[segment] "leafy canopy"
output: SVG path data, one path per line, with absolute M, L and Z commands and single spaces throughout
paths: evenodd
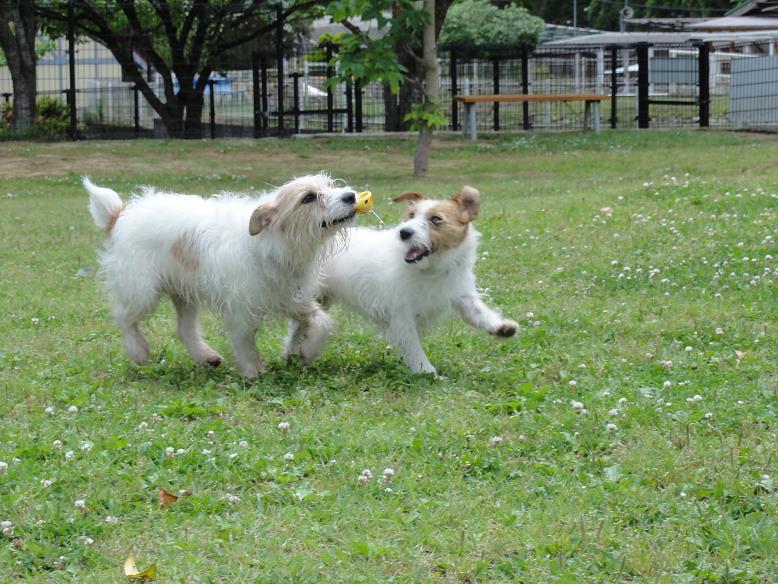
M 511 4 L 502 8 L 492 5 L 486 0 L 464 0 L 453 5 L 449 10 L 438 43 L 444 47 L 512 46 L 523 44 L 534 46 L 544 28 L 543 20 L 530 14 L 525 8 Z

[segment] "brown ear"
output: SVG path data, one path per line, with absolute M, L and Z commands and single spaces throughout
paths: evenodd
M 457 203 L 465 216 L 467 221 L 474 221 L 478 215 L 480 208 L 480 195 L 479 191 L 472 187 L 468 186 L 463 186 L 458 193 L 454 196 L 452 200 Z
M 426 196 L 420 193 L 416 192 L 407 192 L 393 199 L 394 202 L 400 202 L 407 201 L 414 202 L 428 198 Z
M 262 203 L 252 213 L 249 224 L 249 232 L 251 236 L 255 236 L 270 225 L 277 212 L 277 207 L 276 207 L 270 203 Z

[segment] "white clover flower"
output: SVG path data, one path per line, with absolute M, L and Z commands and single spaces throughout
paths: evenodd
M 503 438 L 500 436 L 493 436 L 490 440 L 490 444 L 495 447 L 499 446 L 503 441 Z
M 692 398 L 693 401 L 696 402 L 702 401 L 703 397 L 701 395 L 697 394 L 695 394 Z
M 207 432 L 207 436 L 209 437 L 213 437 L 215 435 L 215 431 L 213 430 L 208 430 Z
M 627 403 L 627 399 L 623 397 L 618 400 L 619 405 L 625 405 L 623 404 Z
M 4 521 L 0 521 L 0 528 L 4 529 L 10 529 L 13 527 L 13 523 L 11 521 L 7 520 L 2 520 Z
M 47 406 L 44 411 L 45 413 L 49 414 L 53 414 L 55 410 L 52 406 Z
M 73 405 L 71 405 L 67 410 L 68 413 L 77 413 L 79 410 L 77 406 Z
M 74 505 L 77 509 L 86 509 L 86 504 L 85 499 L 77 499 L 79 500 L 75 500 Z
M 211 450 L 207 449 L 203 449 L 201 453 L 204 455 L 209 455 L 213 452 Z
M 584 404 L 581 402 L 573 400 L 571 403 L 572 408 L 577 412 L 580 413 L 583 409 L 584 411 Z
M 290 426 L 290 425 L 288 422 L 284 421 L 280 422 L 279 421 L 278 428 L 279 430 L 284 431 L 288 430 Z
M 230 453 L 228 457 L 231 460 L 233 460 L 238 457 L 238 453 Z
M 530 311 L 529 310 L 526 314 L 526 318 L 531 320 L 532 319 L 535 317 L 534 312 Z
M 612 432 L 617 430 L 619 428 L 613 423 L 609 423 L 606 425 L 606 429 L 608 432 Z
M 287 452 L 283 457 L 283 458 L 285 461 L 289 461 L 294 460 L 294 454 L 290 452 Z
M 688 495 L 683 491 L 682 490 L 679 494 L 679 496 L 682 498 L 684 498 Z
M 75 457 L 75 453 L 72 451 L 67 451 L 65 454 L 65 459 L 67 460 L 71 460 Z
M 148 423 L 145 421 L 141 421 L 138 427 L 138 429 L 143 430 L 147 428 L 148 427 Z
M 668 388 L 672 386 L 672 382 L 668 380 L 665 380 L 663 384 L 664 389 L 665 388 Z
M 724 333 L 723 329 L 719 327 L 715 329 L 715 334 L 719 335 L 723 335 Z
M 50 479 L 44 479 L 40 481 L 41 486 L 45 488 L 46 488 L 50 487 L 53 483 L 54 481 Z
M 360 484 L 364 484 L 371 480 L 373 475 L 372 476 L 372 472 L 368 469 L 363 469 L 358 478 L 358 483 Z
M 178 449 L 177 449 L 175 454 L 178 456 L 181 456 L 185 454 L 186 453 L 185 449 L 181 448 L 180 448 Z
M 241 440 L 238 445 L 242 448 L 247 448 L 248 446 L 248 442 L 245 440 Z
M 686 346 L 684 350 L 684 351 L 688 353 L 693 351 L 693 348 L 690 346 Z
M 166 447 L 165 452 L 166 456 L 169 457 L 173 457 L 175 454 L 175 450 L 174 448 L 169 446 L 170 447 Z
M 2 461 L 0 461 L 0 474 L 4 473 L 6 472 L 8 468 L 8 464 L 6 462 Z
M 395 471 L 391 468 L 388 467 L 384 469 L 383 474 L 385 476 L 393 476 L 395 473 Z
M 52 445 L 54 448 L 61 449 L 62 447 L 62 443 L 59 439 L 53 441 Z
M 91 451 L 93 447 L 93 443 L 89 441 L 86 441 L 81 443 L 80 448 L 83 451 Z
M 383 490 L 387 493 L 391 493 L 394 491 L 389 487 L 387 487 Z
M 220 499 L 225 500 L 231 504 L 235 504 L 239 502 L 240 498 L 239 497 L 228 492 L 224 494 Z
M 118 524 L 119 521 L 117 517 L 109 515 L 105 517 L 104 521 L 108 524 Z
M 574 380 L 570 380 L 568 383 L 568 385 L 572 387 L 576 387 L 577 386 L 577 382 Z
M 714 416 L 712 412 L 708 412 L 704 414 L 704 418 L 709 420 L 713 418 Z
M 617 416 L 619 413 L 618 409 L 614 408 L 613 408 L 608 411 L 608 415 L 612 417 L 615 416 Z
M 90 537 L 86 536 L 84 540 L 84 544 L 88 546 L 94 544 L 94 539 L 93 539 Z

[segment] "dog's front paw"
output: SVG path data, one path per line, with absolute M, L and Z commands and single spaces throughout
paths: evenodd
M 499 327 L 492 333 L 499 337 L 506 338 L 511 337 L 515 335 L 518 329 L 518 325 L 515 321 L 506 320 L 501 323 Z

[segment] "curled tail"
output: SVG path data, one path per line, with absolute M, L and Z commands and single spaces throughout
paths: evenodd
M 111 189 L 97 186 L 92 183 L 89 178 L 85 176 L 82 182 L 89 194 L 89 210 L 97 227 L 103 230 L 109 235 L 116 221 L 126 205 L 115 191 Z

